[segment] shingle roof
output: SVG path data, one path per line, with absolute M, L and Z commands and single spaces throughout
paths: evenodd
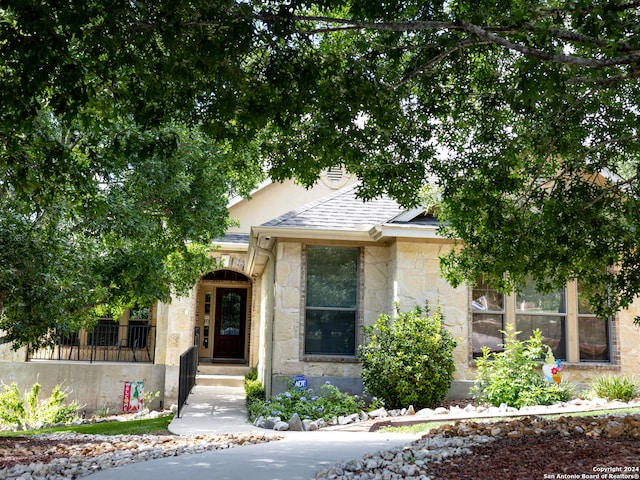
M 248 244 L 250 239 L 249 234 L 239 233 L 226 233 L 223 237 L 214 239 L 215 242 L 220 242 L 234 244 Z
M 384 223 L 394 218 L 405 210 L 397 202 L 387 197 L 375 199 L 364 202 L 355 195 L 357 184 L 331 194 L 323 198 L 286 213 L 262 225 L 287 228 L 309 228 L 337 230 L 351 230 L 366 225 L 370 226 Z

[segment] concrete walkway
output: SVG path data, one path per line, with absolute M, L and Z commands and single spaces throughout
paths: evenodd
M 200 454 L 184 455 L 137 463 L 98 472 L 89 476 L 93 480 L 119 480 L 126 477 L 138 480 L 185 480 L 200 479 L 231 480 L 312 480 L 317 472 L 339 461 L 362 457 L 365 453 L 373 453 L 409 443 L 420 435 L 333 431 L 322 430 L 314 432 L 273 432 L 273 436 L 283 434 L 284 439 L 263 444 L 242 446 Z M 180 435 L 256 432 L 264 434 L 270 432 L 254 427 L 246 422 L 247 417 L 244 401 L 244 391 L 242 387 L 217 387 L 195 386 L 179 418 L 174 418 L 169 427 L 172 433 Z

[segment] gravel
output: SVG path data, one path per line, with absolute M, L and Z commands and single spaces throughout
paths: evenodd
M 8 480 L 65 480 L 79 478 L 98 471 L 132 463 L 180 455 L 202 453 L 244 445 L 262 443 L 280 439 L 280 437 L 258 433 L 217 435 L 180 436 L 158 435 L 130 435 L 112 436 L 59 433 L 55 434 L 36 435 L 31 437 L 3 438 L 0 447 L 0 478 Z

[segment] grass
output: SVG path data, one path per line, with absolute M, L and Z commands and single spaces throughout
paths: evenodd
M 414 434 L 423 433 L 443 425 L 449 424 L 453 424 L 457 422 L 477 422 L 481 421 L 485 423 L 489 423 L 513 420 L 522 417 L 516 416 L 510 417 L 495 417 L 461 420 L 439 421 L 426 422 L 403 426 L 393 427 L 385 427 L 380 429 L 379 432 L 386 433 L 405 433 Z M 555 418 L 561 416 L 569 417 L 602 416 L 620 414 L 635 414 L 640 413 L 640 407 L 629 407 L 631 408 L 614 409 L 578 412 L 569 412 L 561 414 L 538 415 L 544 417 L 550 417 Z
M 96 435 L 141 435 L 148 434 L 165 435 L 170 434 L 168 427 L 173 418 L 173 415 L 151 419 L 120 421 L 104 422 L 92 424 L 73 425 L 37 430 L 11 432 L 7 431 L 0 432 L 0 437 L 5 437 L 26 436 L 47 433 L 76 433 Z

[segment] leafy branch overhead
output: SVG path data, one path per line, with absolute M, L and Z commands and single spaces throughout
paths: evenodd
M 26 0 L 0 4 L 0 237 L 0 308 L 7 340 L 20 344 L 43 337 L 54 327 L 85 321 L 74 316 L 99 304 L 121 306 L 167 298 L 172 288 L 184 288 L 206 269 L 204 249 L 185 246 L 207 245 L 227 228 L 226 199 L 235 194 L 247 195 L 265 173 L 277 180 L 292 177 L 309 186 L 323 169 L 339 164 L 360 177 L 363 199 L 388 193 L 406 205 L 418 205 L 423 184 L 434 181 L 441 192 L 443 234 L 462 241 L 462 248 L 443 261 L 451 282 L 473 281 L 479 273 L 506 289 L 517 287 L 529 273 L 539 285 L 559 285 L 575 277 L 584 280 L 597 312 L 604 316 L 629 303 L 640 290 L 639 252 L 636 237 L 640 215 L 638 203 L 638 77 L 640 70 L 640 3 L 632 0 L 370 1 L 126 1 L 44 2 Z

